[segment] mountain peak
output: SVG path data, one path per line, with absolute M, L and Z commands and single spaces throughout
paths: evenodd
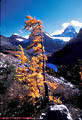
M 67 26 L 62 33 L 57 35 L 53 35 L 53 37 L 68 37 L 73 38 L 77 36 L 77 33 L 73 25 L 72 26 L 71 24 Z
M 64 31 L 62 34 L 63 37 L 72 37 L 73 38 L 77 36 L 77 33 L 75 29 L 72 25 L 68 25 L 68 26 Z
M 67 26 L 64 31 L 66 31 L 67 30 L 76 32 L 74 26 L 70 24 L 70 25 Z

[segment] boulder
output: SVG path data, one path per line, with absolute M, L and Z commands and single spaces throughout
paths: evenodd
M 66 106 L 62 104 L 63 105 L 54 105 L 49 107 L 46 113 L 45 115 L 44 113 L 44 117 L 42 113 L 42 117 L 40 117 L 40 119 L 45 120 L 73 120 L 70 113 L 69 112 L 69 111 Z

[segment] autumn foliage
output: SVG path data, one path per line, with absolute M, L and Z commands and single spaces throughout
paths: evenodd
M 27 97 L 28 95 L 29 101 L 31 101 L 34 105 L 37 101 L 36 102 L 36 97 L 39 101 L 41 99 L 39 98 L 44 98 L 45 96 L 45 84 L 47 84 L 51 89 L 55 90 L 57 88 L 57 84 L 53 82 L 53 83 L 46 81 L 45 76 L 45 68 L 47 57 L 45 53 L 45 51 L 43 43 L 43 29 L 42 22 L 40 20 L 36 20 L 35 17 L 33 19 L 31 16 L 27 16 L 25 17 L 29 20 L 25 21 L 25 26 L 23 27 L 27 30 L 31 31 L 30 37 L 34 38 L 33 39 L 33 41 L 32 45 L 29 45 L 31 46 L 26 48 L 27 50 L 31 48 L 33 48 L 34 52 L 34 55 L 30 58 L 29 58 L 24 54 L 24 50 L 23 50 L 22 46 L 19 45 L 20 49 L 20 51 L 18 51 L 16 55 L 19 59 L 20 63 L 20 66 L 16 69 L 16 73 L 15 78 L 22 83 L 26 83 L 24 85 L 28 92 Z M 49 96 L 49 100 L 54 100 L 57 104 L 57 99 L 53 99 L 53 97 Z M 58 102 L 60 101 L 58 98 Z

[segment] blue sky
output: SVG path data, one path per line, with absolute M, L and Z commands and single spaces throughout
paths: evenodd
M 24 26 L 24 22 L 26 15 L 30 15 L 34 17 L 35 15 L 36 19 L 39 19 L 43 21 L 44 31 L 46 31 L 51 34 L 52 33 L 55 31 L 63 29 L 67 24 L 63 24 L 66 23 L 72 23 L 78 27 L 82 27 L 82 0 L 1 0 L 1 34 L 7 36 L 9 36 L 13 34 L 13 33 L 17 33 L 24 36 L 28 34 L 28 32 L 22 33 L 20 31 L 23 27 Z M 76 25 L 77 24 L 79 25 Z

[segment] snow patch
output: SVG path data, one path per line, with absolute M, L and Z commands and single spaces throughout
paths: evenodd
M 53 37 L 53 39 L 59 39 L 67 42 L 71 39 L 73 38 L 70 37 Z
M 13 35 L 20 36 L 18 33 L 14 33 Z
M 23 36 L 26 40 L 27 39 L 29 38 L 29 35 Z
M 56 39 L 62 40 L 67 42 L 68 41 L 72 38 L 70 37 L 52 37 L 50 34 L 46 33 L 45 34 L 49 37 L 53 39 L 53 40 Z M 54 33 L 54 35 L 55 35 L 55 34 Z
M 16 40 L 21 41 L 19 42 L 25 41 L 21 38 L 16 38 Z
M 44 33 L 49 37 L 53 39 L 53 37 L 49 34 L 46 32 Z

